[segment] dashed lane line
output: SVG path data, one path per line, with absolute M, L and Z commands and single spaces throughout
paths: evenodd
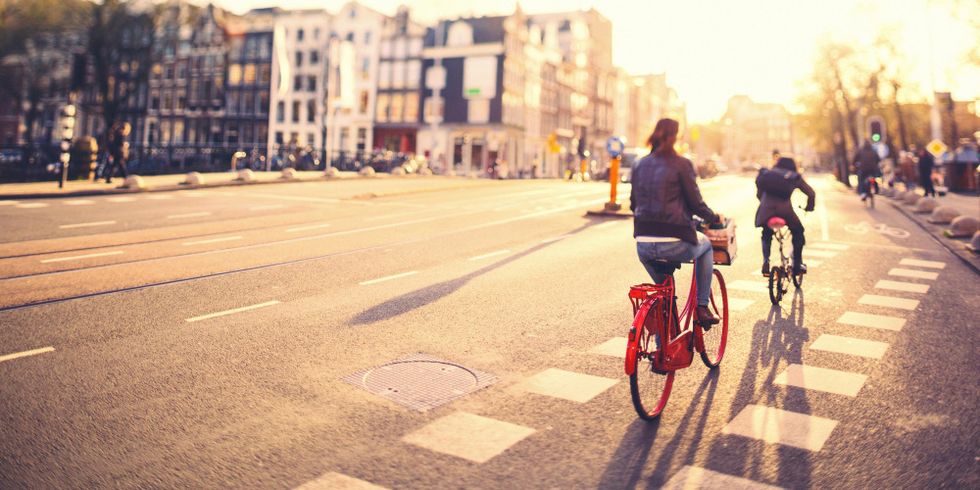
M 41 263 L 51 263 L 85 259 L 92 258 L 108 256 L 120 255 L 124 253 L 123 251 L 117 251 L 103 252 L 101 253 L 87 254 L 75 256 L 63 257 L 47 259 L 40 260 Z
M 22 209 L 32 209 L 48 207 L 50 205 L 47 203 L 23 203 L 19 204 L 16 204 L 16 207 Z
M 159 201 L 164 200 L 173 200 L 174 196 L 167 194 L 151 194 L 146 196 L 146 199 L 151 200 L 155 200 Z
M 943 269 L 946 267 L 946 263 L 938 261 L 933 261 L 905 258 L 900 261 L 900 265 L 923 267 L 928 268 L 939 269 Z
M 692 466 L 684 466 L 661 487 L 662 490 L 695 490 L 699 489 L 720 490 L 780 490 L 782 488 L 760 483 L 747 479 Z
M 874 287 L 877 289 L 882 289 L 915 293 L 927 293 L 930 288 L 930 286 L 926 284 L 922 284 L 887 280 L 879 280 Z
M 71 224 L 63 225 L 59 225 L 59 229 L 70 229 L 92 227 L 114 225 L 118 221 L 110 220 L 108 221 L 102 221 L 82 223 Z
M 820 451 L 831 434 L 838 424 L 838 421 L 827 418 L 758 405 L 748 405 L 731 421 L 723 427 L 722 433 L 742 436 L 771 443 L 794 447 L 815 452 Z
M 850 355 L 874 359 L 882 359 L 889 346 L 887 343 L 855 338 L 849 337 L 826 334 L 822 334 L 810 346 L 811 349 Z
M 363 286 L 375 284 L 392 280 L 410 276 L 414 275 L 419 273 L 419 271 L 411 271 L 402 273 L 370 280 L 361 282 L 358 284 Z
M 938 279 L 938 273 L 934 272 L 923 271 L 900 268 L 893 268 L 887 273 L 890 275 L 900 277 L 904 277 L 920 279 L 933 280 Z
M 136 201 L 136 198 L 131 196 L 117 196 L 115 197 L 109 197 L 105 199 L 109 202 L 118 203 L 132 202 Z
M 237 236 L 229 236 L 210 239 L 204 240 L 191 241 L 182 243 L 183 246 L 190 246 L 215 243 L 240 240 L 245 237 L 239 235 Z
M 276 300 L 229 310 L 222 311 L 190 318 L 187 318 L 185 321 L 190 323 L 233 314 L 273 306 L 282 302 Z
M 335 472 L 329 472 L 294 489 L 295 490 L 387 490 L 386 487 L 379 486 L 366 481 Z
M 476 261 L 511 253 L 511 250 L 504 249 L 506 250 L 501 250 L 477 256 L 471 257 L 467 260 L 472 261 Z
M 179 219 L 186 218 L 201 217 L 208 216 L 212 214 L 211 212 L 196 212 L 194 213 L 190 213 L 170 215 L 165 218 L 170 219 Z
M 847 311 L 837 321 L 838 323 L 886 330 L 895 331 L 900 331 L 904 326 L 907 321 L 903 318 Z
M 0 356 L 0 362 L 10 361 L 11 360 L 52 352 L 55 350 L 53 347 L 45 347 L 43 348 L 35 349 L 21 352 L 4 355 Z
M 775 384 L 783 385 L 848 396 L 855 398 L 867 379 L 867 375 L 797 364 L 791 364 L 773 380 Z
M 67 200 L 63 202 L 64 205 L 71 206 L 93 205 L 95 201 L 89 200 Z
M 858 301 L 859 304 L 901 309 L 910 311 L 916 309 L 920 301 L 910 299 L 887 296 L 864 294 Z

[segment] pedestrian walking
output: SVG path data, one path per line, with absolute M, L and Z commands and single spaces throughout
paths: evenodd
M 936 197 L 936 192 L 932 180 L 932 174 L 935 164 L 935 160 L 932 154 L 927 151 L 924 147 L 920 147 L 918 158 L 918 169 L 920 185 L 924 188 L 924 196 L 929 196 Z
M 109 133 L 109 139 L 108 149 L 112 160 L 106 172 L 106 184 L 110 183 L 117 167 L 124 179 L 128 177 L 127 162 L 129 155 L 129 143 L 128 138 L 131 131 L 131 127 L 129 123 L 124 122 L 114 124 Z
M 916 149 L 914 145 L 912 145 L 909 151 L 902 152 L 899 162 L 899 175 L 900 179 L 905 185 L 906 190 L 910 191 L 914 190 L 918 178 L 916 169 L 916 165 L 914 157 Z

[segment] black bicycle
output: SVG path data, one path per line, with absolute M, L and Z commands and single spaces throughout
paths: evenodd
M 791 259 L 787 257 L 784 251 L 784 241 L 789 237 L 789 233 L 786 221 L 780 217 L 771 217 L 767 223 L 768 227 L 773 230 L 773 235 L 778 243 L 780 259 L 779 264 L 770 268 L 768 287 L 770 299 L 773 305 L 778 305 L 783 296 L 788 290 L 790 280 L 798 290 L 802 287 L 805 272 L 801 270 L 799 274 L 794 274 Z

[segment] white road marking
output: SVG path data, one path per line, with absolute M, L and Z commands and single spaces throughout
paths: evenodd
M 126 202 L 132 202 L 136 200 L 136 198 L 131 196 L 119 196 L 115 197 L 108 197 L 106 200 L 109 202 L 119 203 Z
M 607 378 L 553 368 L 549 368 L 526 379 L 515 386 L 517 390 L 583 403 L 588 402 L 619 382 L 615 379 Z M 625 354 L 625 345 L 623 350 Z
M 360 282 L 359 285 L 370 285 L 387 281 L 418 274 L 419 271 L 411 271 L 403 273 L 389 276 L 387 276 L 371 280 Z
M 478 463 L 485 463 L 534 433 L 535 429 L 464 412 L 456 412 L 439 419 L 403 437 L 402 441 L 430 450 L 450 455 Z
M 833 251 L 805 248 L 804 251 L 804 256 L 807 257 L 832 258 L 837 256 L 837 252 Z
M 732 312 L 738 311 L 742 311 L 746 309 L 756 301 L 747 299 L 739 298 L 734 298 L 728 297 L 728 303 L 729 311 Z
M 867 379 L 867 375 L 797 364 L 791 364 L 772 381 L 776 384 L 792 386 L 801 388 L 854 397 L 856 396 Z
M 570 234 L 566 234 L 562 235 L 546 239 L 541 241 L 541 243 L 545 243 L 543 244 L 555 242 L 569 237 L 573 235 Z
M 338 473 L 334 472 L 329 472 L 294 489 L 295 490 L 387 490 L 387 488 L 373 484 L 369 482 Z
M 123 251 L 112 251 L 108 252 L 80 255 L 67 257 L 62 257 L 49 259 L 45 259 L 40 261 L 42 263 L 50 263 L 84 259 L 91 258 L 109 256 L 120 255 L 124 253 Z
M 693 466 L 684 466 L 665 483 L 661 490 L 697 490 L 701 489 L 714 490 L 780 490 L 782 488 L 760 483 L 747 479 L 717 472 Z
M 174 199 L 174 196 L 167 194 L 150 194 L 146 196 L 146 199 L 151 200 L 170 200 Z
M 501 250 L 477 256 L 467 259 L 471 261 L 476 261 L 496 256 L 503 255 L 510 253 L 510 250 Z
M 605 355 L 614 357 L 625 358 L 626 349 L 628 340 L 627 337 L 615 337 L 599 345 L 592 348 L 588 352 L 595 354 Z
M 876 283 L 875 288 L 880 289 L 884 289 L 907 292 L 918 293 L 927 293 L 930 287 L 930 285 L 905 282 L 885 280 L 880 280 Z
M 62 203 L 69 206 L 91 205 L 94 204 L 94 201 L 88 200 L 67 200 Z
M 282 302 L 276 300 L 266 302 L 254 305 L 218 312 L 195 317 L 189 318 L 184 321 L 188 322 L 195 322 L 208 319 L 257 309 L 279 304 Z
M 938 273 L 934 272 L 922 271 L 900 268 L 892 268 L 887 274 L 900 277 L 905 277 L 921 279 L 934 280 L 938 277 Z
M 722 430 L 722 434 L 734 434 L 767 442 L 790 446 L 812 451 L 820 451 L 838 423 L 832 419 L 757 405 L 748 405 L 731 421 Z
M 243 239 L 243 236 L 229 236 L 227 237 L 223 237 L 204 240 L 185 242 L 181 244 L 184 246 L 190 246 L 204 244 L 216 243 L 221 242 L 238 240 Z
M 116 221 L 98 221 L 96 222 L 92 222 L 82 223 L 63 225 L 59 225 L 59 229 L 68 229 L 90 227 L 103 226 L 116 224 Z
M 900 260 L 900 265 L 914 266 L 930 268 L 937 269 L 943 269 L 947 266 L 944 262 L 923 260 L 907 258 Z
M 915 310 L 919 303 L 918 300 L 907 299 L 888 296 L 865 294 L 858 301 L 859 304 L 878 306 L 908 310 Z
M 726 283 L 726 288 L 730 290 L 732 289 L 753 292 L 760 292 L 758 293 L 768 292 L 768 284 L 764 282 L 745 280 L 737 280 Z
M 212 214 L 211 212 L 194 212 L 196 213 L 191 213 L 171 215 L 167 216 L 167 219 L 175 219 L 188 218 L 208 216 Z
M 43 348 L 35 349 L 21 352 L 4 355 L 0 356 L 0 362 L 8 361 L 20 358 L 32 356 L 55 351 L 54 347 L 45 347 Z
M 287 206 L 284 204 L 273 204 L 271 205 L 267 205 L 255 206 L 248 209 L 251 211 L 270 210 L 286 208 Z
M 848 245 L 835 243 L 819 242 L 815 242 L 817 243 L 807 244 L 808 247 L 814 247 L 822 249 L 841 251 L 847 250 L 851 247 Z
M 292 228 L 287 229 L 286 232 L 289 233 L 304 231 L 325 228 L 332 225 L 328 223 L 320 223 L 322 224 L 311 225 Z
M 881 359 L 889 346 L 887 343 L 827 334 L 822 334 L 819 338 L 810 345 L 811 350 L 812 349 L 864 357 L 874 359 Z
M 823 262 L 820 260 L 807 260 L 803 263 L 809 268 L 812 268 L 819 267 Z
M 16 205 L 20 202 L 19 201 L 11 200 L 0 200 L 0 206 L 12 206 Z
M 287 196 L 274 194 L 258 193 L 244 193 L 244 195 L 277 199 L 293 201 L 306 202 L 331 203 L 337 203 L 342 201 L 340 199 L 330 198 L 324 198 L 301 196 Z
M 836 321 L 839 323 L 887 330 L 896 331 L 900 331 L 904 326 L 907 321 L 903 318 L 862 313 L 847 311 Z
M 50 205 L 47 203 L 35 203 L 31 202 L 33 203 L 28 203 L 16 204 L 16 208 L 27 209 L 31 209 L 48 207 Z
M 821 239 L 825 242 L 830 240 L 829 231 L 829 223 L 827 209 L 822 199 L 817 206 L 817 213 L 819 217 L 821 225 Z

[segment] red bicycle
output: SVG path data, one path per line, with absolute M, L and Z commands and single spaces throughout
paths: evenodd
M 658 271 L 668 276 L 662 285 L 644 283 L 631 287 L 629 294 L 633 307 L 634 319 L 628 337 L 625 370 L 630 379 L 631 397 L 637 413 L 643 420 L 655 420 L 662 412 L 670 395 L 675 371 L 691 366 L 694 351 L 698 352 L 705 365 L 712 369 L 717 368 L 724 356 L 729 322 L 727 293 L 724 279 L 720 271 L 714 269 L 709 308 L 720 321 L 713 326 L 704 327 L 694 319 L 696 306 L 696 279 L 692 274 L 691 288 L 683 311 L 678 313 L 673 272 L 680 268 L 680 263 L 664 261 L 657 264 Z

